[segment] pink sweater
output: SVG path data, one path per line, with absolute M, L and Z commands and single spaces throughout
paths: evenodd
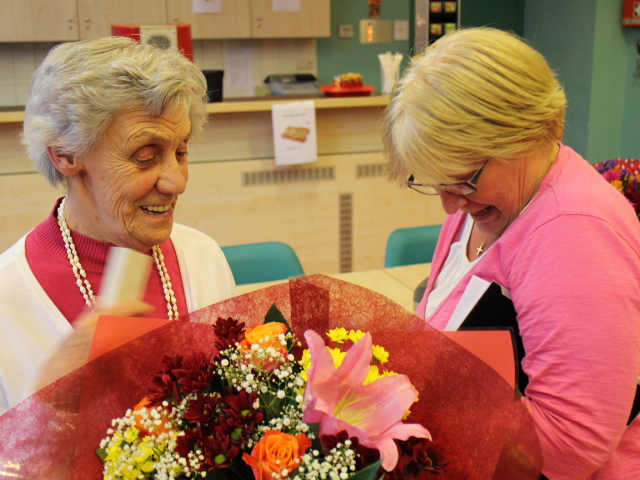
M 26 257 L 34 275 L 49 297 L 71 324 L 87 311 L 87 306 L 78 286 L 66 253 L 65 245 L 55 215 L 61 199 L 60 198 L 48 218 L 28 234 L 26 242 Z M 109 250 L 112 246 L 72 231 L 72 236 L 81 263 L 92 286 L 94 295 L 98 296 Z M 177 302 L 179 315 L 187 314 L 187 305 L 178 261 L 172 242 L 169 240 L 161 245 Z M 167 303 L 158 271 L 154 263 L 150 273 L 148 285 L 143 300 L 157 308 L 145 316 L 151 318 L 168 318 Z
M 561 146 L 557 161 L 545 178 L 535 199 L 468 273 L 428 320 L 433 327 L 444 329 L 472 275 L 499 283 L 511 292 L 526 355 L 521 365 L 530 379 L 524 398 L 533 415 L 543 451 L 544 463 L 543 473 L 551 480 L 628 480 L 640 478 L 640 418 L 626 426 L 640 371 L 640 223 L 624 197 L 613 189 L 594 168 L 569 147 Z M 459 211 L 446 220 L 435 252 L 427 291 L 417 310 L 417 315 L 424 316 L 426 300 L 442 267 L 451 244 L 464 221 L 464 213 Z

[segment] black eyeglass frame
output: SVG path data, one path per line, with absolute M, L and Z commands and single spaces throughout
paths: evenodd
M 465 196 L 474 195 L 477 191 L 477 186 L 476 186 L 478 179 L 489 159 L 486 159 L 478 170 L 467 180 L 451 184 L 441 184 L 436 186 L 432 185 L 420 184 L 414 182 L 415 178 L 413 174 L 408 178 L 406 185 L 413 190 L 419 193 L 427 195 L 434 195 L 438 194 L 438 190 L 457 195 Z M 427 189 L 426 191 L 420 189 Z

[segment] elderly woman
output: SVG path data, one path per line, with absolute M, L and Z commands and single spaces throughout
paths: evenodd
M 23 140 L 38 169 L 53 186 L 64 185 L 68 194 L 58 201 L 47 219 L 0 256 L 0 336 L 5 339 L 0 356 L 0 414 L 30 394 L 50 358 L 96 305 L 110 246 L 125 247 L 152 256 L 154 262 L 143 299 L 145 303 L 131 303 L 106 312 L 171 319 L 235 295 L 235 282 L 222 252 L 214 240 L 191 228 L 173 223 L 177 199 L 185 191 L 188 175 L 188 146 L 206 121 L 206 81 L 198 68 L 179 53 L 142 45 L 126 38 L 103 38 L 59 45 L 50 52 L 33 77 L 25 114 Z M 74 343 L 88 343 L 86 336 Z
M 467 321 L 460 311 L 479 285 L 494 282 L 512 299 L 514 321 L 523 347 L 521 367 L 528 381 L 523 398 L 533 417 L 542 447 L 545 476 L 551 480 L 622 479 L 637 478 L 640 467 L 640 422 L 631 411 L 640 372 L 640 223 L 626 199 L 612 187 L 577 153 L 562 143 L 566 101 L 564 92 L 544 58 L 516 36 L 492 28 L 462 29 L 440 39 L 413 60 L 393 92 L 386 116 L 385 147 L 392 178 L 422 193 L 438 195 L 448 216 L 442 229 L 425 295 L 416 312 L 437 329 L 455 330 Z M 491 323 L 495 312 L 490 309 L 484 314 L 485 326 L 505 326 Z

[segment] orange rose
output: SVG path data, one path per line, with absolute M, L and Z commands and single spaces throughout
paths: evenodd
M 245 339 L 241 344 L 244 348 L 249 349 L 251 345 L 260 343 L 260 340 L 263 340 L 261 344 L 266 348 L 271 346 L 278 350 L 282 350 L 282 346 L 277 336 L 287 332 L 287 327 L 285 324 L 278 322 L 270 322 L 265 324 L 261 324 L 248 328 L 245 333 Z M 264 341 L 266 337 L 270 337 L 268 341 Z
M 252 469 L 256 480 L 272 480 L 273 474 L 280 474 L 283 470 L 287 470 L 286 476 L 291 475 L 298 467 L 300 463 L 300 457 L 311 447 L 311 442 L 305 434 L 293 435 L 274 430 L 267 430 L 264 436 L 253 448 L 251 455 L 245 453 L 242 458 Z
M 255 344 L 259 344 L 264 348 L 272 347 L 277 351 L 285 358 L 288 352 L 286 345 L 283 345 L 278 337 L 281 334 L 286 333 L 288 328 L 285 324 L 277 322 L 271 322 L 254 326 L 247 329 L 245 333 L 245 338 L 240 344 L 240 350 L 247 353 L 251 351 L 251 346 Z M 273 370 L 279 362 L 261 358 L 258 358 L 254 355 L 251 361 L 252 364 L 259 368 L 269 371 Z M 269 339 L 265 340 L 267 336 Z

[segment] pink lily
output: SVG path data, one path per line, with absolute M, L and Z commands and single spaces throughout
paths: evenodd
M 357 437 L 362 444 L 379 450 L 383 468 L 388 471 L 394 470 L 398 460 L 398 448 L 393 439 L 406 440 L 411 437 L 432 439 L 430 433 L 419 424 L 405 424 L 400 421 L 419 395 L 406 375 L 396 375 L 381 378 L 363 386 L 372 358 L 372 344 L 371 335 L 367 334 L 349 349 L 340 367 L 336 368 L 332 358 L 321 337 L 315 331 L 309 330 L 304 333 L 310 350 L 312 365 L 308 372 L 308 380 L 305 393 L 307 404 L 304 420 L 308 423 L 320 423 L 320 434 L 333 435 L 342 430 L 346 430 L 350 437 Z

